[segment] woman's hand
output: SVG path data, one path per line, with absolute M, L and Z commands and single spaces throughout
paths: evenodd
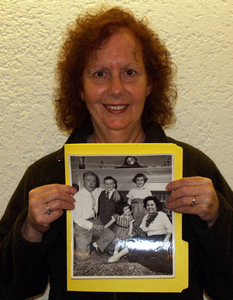
M 219 205 L 219 201 L 211 180 L 207 178 L 201 177 L 187 177 L 169 183 L 166 188 L 169 191 L 173 191 L 167 199 L 167 208 L 172 210 L 175 212 L 180 213 L 193 214 L 198 215 L 201 219 L 207 223 L 208 227 L 212 226 L 218 216 Z
M 74 209 L 74 205 L 75 199 L 71 196 L 77 192 L 75 188 L 67 185 L 55 184 L 38 187 L 34 189 L 29 192 L 29 202 L 28 213 L 27 217 L 24 222 L 22 228 L 22 234 L 24 238 L 30 241 L 35 242 L 39 242 L 43 239 L 43 234 L 49 230 L 51 223 L 57 219 L 63 214 L 63 210 L 70 210 Z

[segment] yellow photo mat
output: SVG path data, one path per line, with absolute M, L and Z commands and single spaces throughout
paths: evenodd
M 72 291 L 108 292 L 179 292 L 188 287 L 188 243 L 182 240 L 182 215 L 175 213 L 174 216 L 174 233 L 175 237 L 174 242 L 175 246 L 175 276 L 171 278 L 97 278 L 99 277 L 83 279 L 77 278 L 73 279 L 71 275 L 72 259 L 72 251 L 71 247 L 72 243 L 72 224 L 71 211 L 67 211 L 67 290 Z M 183 152 L 182 148 L 174 144 L 165 143 L 167 144 L 141 144 L 65 144 L 65 168 L 66 184 L 72 185 L 72 179 L 70 178 L 69 161 L 69 155 L 77 155 L 84 156 L 91 155 L 96 156 L 101 155 L 110 155 L 114 156 L 121 155 L 129 156 L 146 155 L 173 155 L 174 161 L 174 180 L 182 179 L 183 157 Z

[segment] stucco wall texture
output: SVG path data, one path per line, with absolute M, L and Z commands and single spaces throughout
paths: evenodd
M 54 73 L 58 53 L 66 26 L 71 21 L 75 20 L 77 14 L 84 9 L 92 8 L 101 2 L 90 0 L 1 0 L 0 5 L 0 31 L 1 36 L 0 51 L 0 69 L 1 73 L 0 88 L 0 149 L 1 166 L 0 170 L 1 186 L 0 215 L 2 215 L 9 200 L 19 181 L 29 164 L 62 146 L 67 137 L 58 131 L 54 119 L 52 100 L 55 86 Z M 156 30 L 170 51 L 174 62 L 177 66 L 178 102 L 176 108 L 177 122 L 175 127 L 167 131 L 168 135 L 193 145 L 203 151 L 214 160 L 229 183 L 233 187 L 232 157 L 233 141 L 232 137 L 233 123 L 232 79 L 233 73 L 233 0 L 207 0 L 203 1 L 195 0 L 124 0 L 120 1 L 112 0 L 110 5 L 119 5 L 132 9 L 137 16 L 141 17 L 146 16 L 152 28 Z

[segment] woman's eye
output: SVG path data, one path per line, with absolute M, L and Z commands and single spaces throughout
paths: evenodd
M 134 72 L 136 71 L 131 70 L 127 70 L 126 73 L 127 75 L 131 76 L 136 73 Z
M 104 76 L 104 72 L 103 71 L 99 71 L 94 74 L 94 75 L 98 77 L 103 77 Z

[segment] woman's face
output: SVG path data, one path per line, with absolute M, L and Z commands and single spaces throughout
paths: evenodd
M 82 98 L 85 102 L 91 116 L 95 132 L 106 132 L 111 133 L 111 131 L 130 130 L 132 132 L 136 129 L 141 128 L 141 119 L 146 97 L 150 94 L 150 89 L 140 47 L 136 43 L 132 35 L 124 31 L 121 31 L 113 35 L 97 52 L 90 60 L 84 71 L 83 80 L 83 87 Z
M 149 200 L 146 205 L 146 209 L 148 213 L 152 213 L 157 211 L 157 208 L 155 202 L 153 200 Z
M 142 177 L 137 177 L 136 182 L 136 186 L 139 188 L 143 187 L 145 183 L 144 180 L 144 178 Z

